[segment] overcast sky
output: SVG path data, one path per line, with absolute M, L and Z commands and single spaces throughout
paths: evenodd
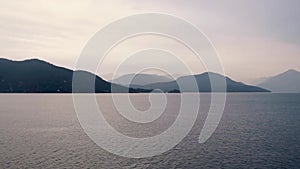
M 146 12 L 157 12 L 171 14 L 185 19 L 203 31 L 213 43 L 220 56 L 226 74 L 236 80 L 249 82 L 256 78 L 271 76 L 289 69 L 300 70 L 300 0 L 250 0 L 246 1 L 234 0 L 205 1 L 197 0 L 170 0 L 166 1 L 162 0 L 110 0 L 106 1 L 86 0 L 77 1 L 73 0 L 35 0 L 18 1 L 12 0 L 8 1 L 0 0 L 0 57 L 16 60 L 21 60 L 31 58 L 38 58 L 52 63 L 70 68 L 74 68 L 76 60 L 87 41 L 99 30 L 108 23 L 128 15 Z M 100 74 L 110 73 L 115 65 L 120 61 L 125 50 L 135 50 L 155 46 L 158 40 L 162 48 L 167 48 L 172 51 L 180 49 L 179 45 L 167 39 L 146 36 L 139 39 L 134 39 L 120 46 L 110 57 L 101 68 Z M 200 73 L 204 71 L 203 66 L 199 65 L 199 69 L 193 60 L 186 59 L 191 65 L 194 73 Z M 182 52 L 181 58 L 189 57 Z

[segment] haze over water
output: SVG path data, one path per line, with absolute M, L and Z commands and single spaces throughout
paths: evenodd
M 18 94 L 1 94 L 0 110 L 0 168 L 135 168 L 255 168 L 299 168 L 300 158 L 300 113 L 300 94 L 228 94 L 226 107 L 221 121 L 217 129 L 211 138 L 203 144 L 198 144 L 198 138 L 206 116 L 210 100 L 210 94 L 200 94 L 201 99 L 200 112 L 196 123 L 189 135 L 178 145 L 173 149 L 161 155 L 144 159 L 130 159 L 117 156 L 105 151 L 90 140 L 81 127 L 76 117 L 71 95 L 41 94 L 32 94 L 28 95 Z M 170 101 L 167 105 L 167 111 L 163 121 L 157 121 L 156 125 L 146 128 L 142 125 L 136 128 L 117 117 L 108 97 L 111 94 L 98 94 L 97 99 L 100 105 L 104 103 L 107 105 L 104 112 L 106 117 L 116 129 L 127 135 L 139 137 L 154 134 L 168 127 L 176 117 L 176 111 L 179 94 L 167 94 Z M 132 94 L 131 99 L 135 107 L 142 110 L 147 109 L 147 94 Z

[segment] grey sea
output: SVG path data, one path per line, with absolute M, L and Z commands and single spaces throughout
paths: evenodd
M 300 168 L 300 94 L 244 94 L 238 93 L 236 94 L 228 94 L 224 113 L 219 125 L 213 135 L 204 144 L 198 144 L 199 137 L 210 103 L 210 94 L 200 94 L 201 102 L 198 117 L 192 130 L 179 144 L 172 149 L 160 155 L 148 158 L 132 159 L 118 156 L 108 152 L 95 144 L 87 135 L 81 127 L 76 115 L 71 94 L 0 94 L 0 168 L 41 168 L 45 169 L 49 168 L 289 168 Z M 117 113 L 109 94 L 96 94 L 99 107 L 103 107 L 103 114 L 114 128 L 126 135 L 134 137 L 145 137 L 158 134 L 168 128 L 176 118 L 180 104 L 180 94 L 167 94 L 168 101 L 166 111 L 159 119 L 150 124 L 140 125 L 132 124 Z M 141 110 L 145 110 L 150 106 L 147 94 L 131 94 L 130 97 L 134 106 Z

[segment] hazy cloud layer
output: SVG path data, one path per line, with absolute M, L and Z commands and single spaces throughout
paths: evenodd
M 177 0 L 161 1 L 156 0 L 150 1 L 142 0 L 138 1 L 130 0 L 100 1 L 89 0 L 85 1 L 73 1 L 63 0 L 57 1 L 43 0 L 13 1 L 0 1 L 0 56 L 17 60 L 34 57 L 50 61 L 54 63 L 72 68 L 81 50 L 90 37 L 103 26 L 117 19 L 131 14 L 143 12 L 160 12 L 175 15 L 184 18 L 198 27 L 211 39 L 219 53 L 226 73 L 236 79 L 249 81 L 255 78 L 273 75 L 291 68 L 300 70 L 300 9 L 299 11 L 300 1 L 296 0 L 253 0 L 245 1 L 233 0 L 207 1 L 199 0 L 181 1 Z M 110 73 L 115 65 L 121 60 L 122 50 L 136 49 L 131 47 L 141 43 L 137 41 L 110 56 L 111 63 L 107 63 L 105 70 L 101 70 L 101 74 Z M 198 70 L 192 59 L 187 59 L 191 64 L 193 70 L 197 73 L 204 71 L 202 64 Z M 175 44 L 168 44 L 164 41 L 158 44 L 169 49 L 178 48 Z M 145 46 L 152 45 L 155 40 L 151 38 L 144 42 L 146 38 L 141 40 Z M 184 58 L 189 56 L 180 56 Z

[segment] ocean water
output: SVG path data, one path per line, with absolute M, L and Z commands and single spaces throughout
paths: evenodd
M 71 95 L 41 94 L 0 94 L 0 168 L 108 168 L 290 168 L 300 168 L 300 94 L 228 94 L 224 113 L 221 121 L 215 132 L 209 140 L 202 144 L 198 143 L 199 135 L 209 107 L 210 98 L 209 94 L 200 94 L 201 101 L 199 115 L 191 132 L 174 148 L 160 155 L 148 158 L 138 159 L 131 159 L 115 155 L 106 151 L 95 144 L 82 129 L 76 116 Z M 98 105 L 104 109 L 103 113 L 105 117 L 115 129 L 124 134 L 133 137 L 146 137 L 156 135 L 167 129 L 177 117 L 180 99 L 179 94 L 169 94 L 166 111 L 159 119 L 150 124 L 140 125 L 131 123 L 120 116 L 114 107 L 109 94 L 97 94 Z M 134 106 L 140 110 L 146 110 L 150 105 L 147 94 L 132 94 L 130 97 Z

